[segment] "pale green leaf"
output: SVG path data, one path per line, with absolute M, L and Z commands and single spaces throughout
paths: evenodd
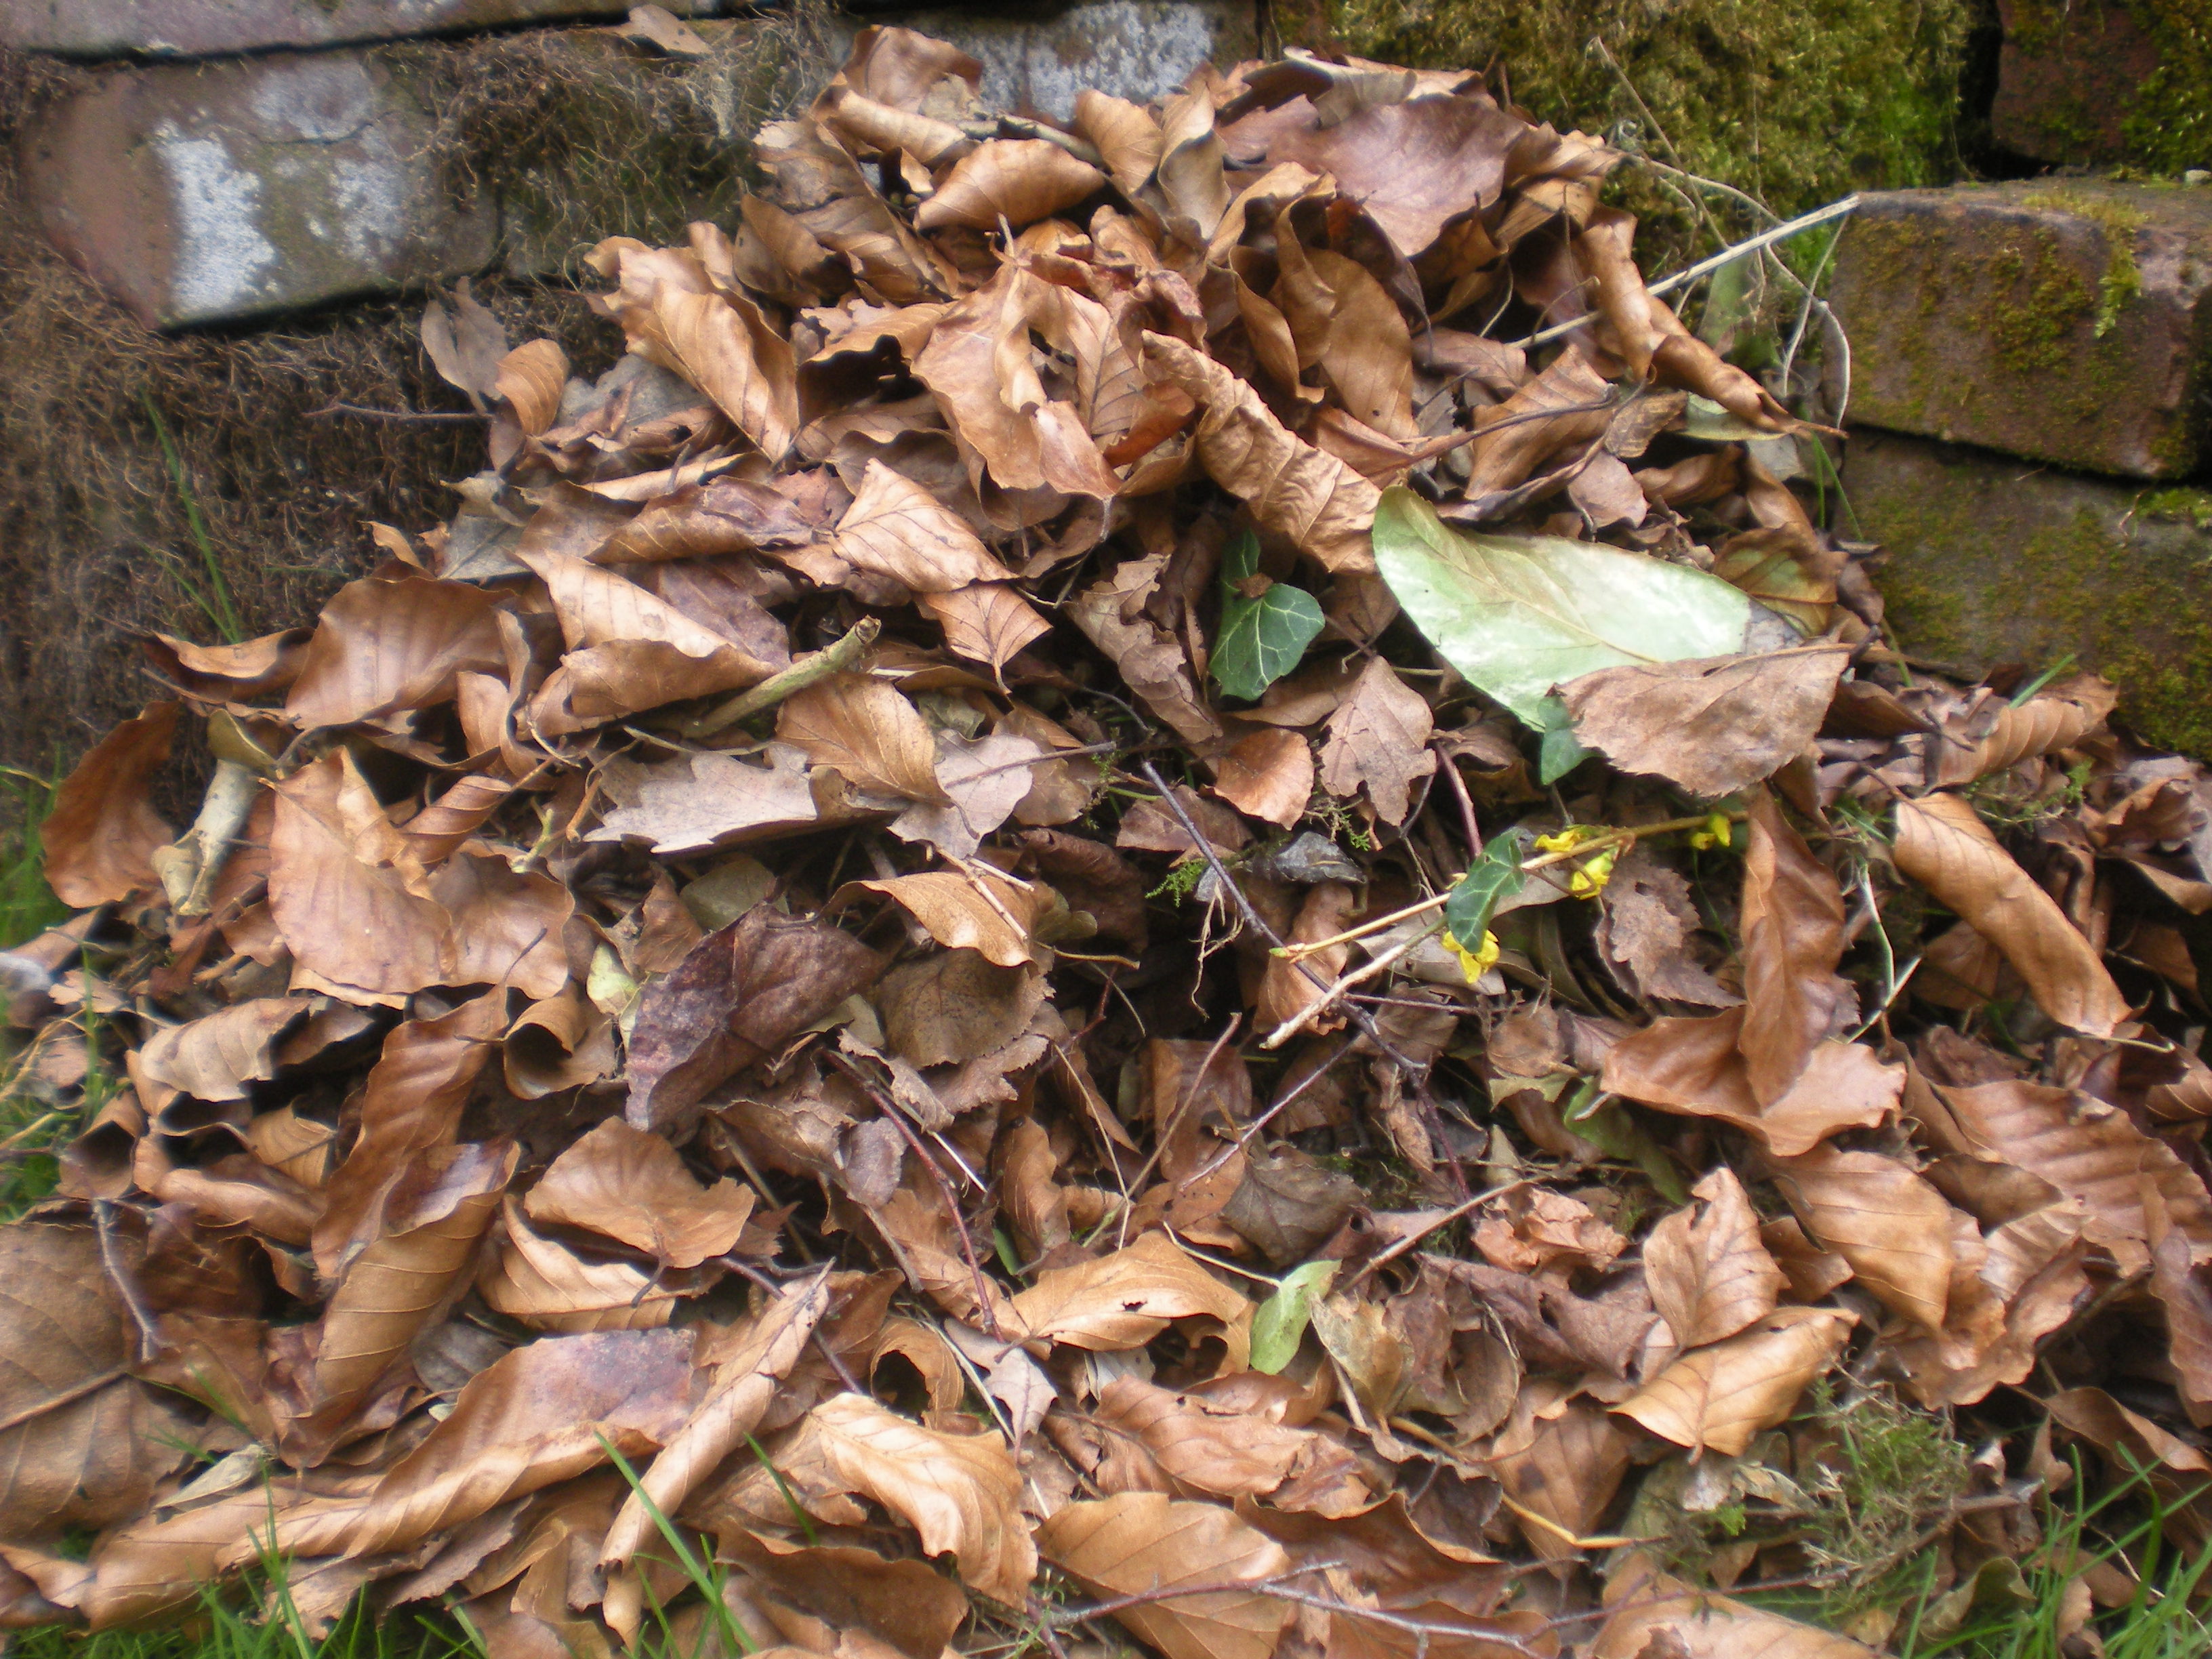
M 1277 1290 L 1258 1306 L 1252 1319 L 1250 1369 L 1267 1374 L 1279 1374 L 1295 1356 L 1309 1325 L 1313 1303 L 1330 1288 L 1340 1264 L 1331 1261 L 1308 1262 L 1293 1270 L 1280 1281 Z
M 1380 574 L 1411 620 L 1452 667 L 1534 728 L 1544 728 L 1540 704 L 1554 686 L 1602 668 L 1727 655 L 1741 650 L 1751 605 L 1741 590 L 1705 574 L 1639 554 L 1558 538 L 1457 533 L 1444 525 L 1426 501 L 1403 488 L 1384 491 L 1374 520 L 1373 544 Z

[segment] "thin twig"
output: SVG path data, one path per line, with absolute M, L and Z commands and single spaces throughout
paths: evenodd
M 1466 782 L 1458 772 L 1455 759 L 1439 746 L 1433 746 L 1438 765 L 1443 771 L 1457 803 L 1468 848 L 1468 857 L 1470 862 L 1480 857 L 1482 844 L 1478 817 Z
M 1001 1340 L 1006 1340 L 999 1322 L 969 1225 L 949 1178 L 904 1120 L 902 1113 L 866 1073 L 842 1054 L 825 1048 L 824 1055 L 854 1080 L 875 1103 L 932 1176 L 948 1210 L 973 1280 L 981 1314 L 991 1335 Z
M 1218 885 L 1231 895 L 1247 924 L 1279 951 L 1285 942 L 1259 915 L 1149 758 L 1139 763 L 1141 770 L 1204 858 Z M 1426 1069 L 1410 1060 L 1389 1042 L 1372 1017 L 1362 1009 L 1349 1006 L 1346 1011 L 1360 1030 L 1376 1048 L 1418 1083 Z M 1316 989 L 1326 991 L 1328 982 L 1301 960 L 1292 963 Z
M 478 411 L 424 411 L 382 410 L 334 402 L 325 407 L 307 413 L 306 418 L 340 416 L 392 424 L 454 424 L 482 422 L 493 418 L 489 413 Z
M 1322 998 L 1285 1021 L 1261 1043 L 1266 1051 L 1279 1048 L 1352 988 L 1389 969 L 1441 929 L 1441 922 L 1420 932 L 1376 955 L 1367 963 L 1340 976 L 1326 988 Z
M 1531 1183 L 1528 1178 L 1522 1177 L 1474 1194 L 1380 1251 L 1370 1260 L 1345 1287 L 1347 1291 L 1373 1273 L 1376 1270 L 1412 1250 L 1422 1240 L 1488 1202 Z
M 1818 226 L 1850 215 L 1860 206 L 1860 196 L 1854 194 L 1763 232 L 1648 287 L 1648 292 L 1655 298 L 1682 287 L 1749 252 L 1762 249 Z M 1590 320 L 1587 315 L 1546 329 L 1510 344 L 1526 350 L 1565 336 Z
M 95 1199 L 92 1205 L 103 1268 L 136 1325 L 140 1345 L 139 1363 L 149 1364 L 161 1351 L 161 1345 L 157 1327 L 141 1301 L 138 1291 L 118 1252 L 112 1233 L 112 1214 L 116 1206 L 111 1200 Z

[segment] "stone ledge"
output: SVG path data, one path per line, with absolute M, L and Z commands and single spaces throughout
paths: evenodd
M 583 18 L 620 17 L 629 9 L 630 0 L 0 0 L 0 44 L 21 51 L 84 58 L 128 56 L 198 57 L 288 48 L 311 48 Z M 677 15 L 714 12 L 714 0 L 657 0 Z
M 2194 489 L 2148 486 L 2069 474 L 1991 453 L 1857 428 L 1849 443 L 1842 478 L 1858 532 L 1887 550 L 1875 574 L 1898 645 L 1911 656 L 1981 673 L 2005 662 L 2039 672 L 2069 653 L 2122 686 L 2121 716 L 2148 741 L 2212 759 L 2212 495 Z
M 57 246 L 151 327 L 228 321 L 446 277 L 483 267 L 494 253 L 497 214 L 490 204 L 457 207 L 429 152 L 430 120 L 381 68 L 356 51 L 136 70 L 106 76 L 28 123 L 21 163 L 24 203 Z
M 947 40 L 977 58 L 985 67 L 979 96 L 994 108 L 1039 113 L 1064 119 L 1071 113 L 1077 93 L 1088 87 L 1140 104 L 1175 90 L 1203 60 L 1226 65 L 1256 53 L 1253 6 L 1246 0 L 1093 0 L 1065 7 L 1033 3 L 991 11 L 973 8 L 866 8 L 851 24 L 898 24 Z
M 1884 428 L 1994 448 L 2076 469 L 2148 478 L 2185 476 L 2204 455 L 2199 395 L 2205 381 L 2205 335 L 2212 317 L 2212 189 L 2062 179 L 1869 194 L 1842 240 L 1832 299 L 1855 350 L 1852 416 Z

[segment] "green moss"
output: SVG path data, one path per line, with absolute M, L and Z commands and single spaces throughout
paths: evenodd
M 2212 530 L 2212 494 L 2201 489 L 2179 487 L 2146 492 L 2136 500 L 2135 511 L 2144 519 L 2190 524 L 2197 530 Z
M 1970 0 L 1925 0 L 1910 6 L 1869 5 L 1863 0 L 1330 0 L 1340 43 L 1359 54 L 1419 65 L 1500 66 L 1515 100 L 1541 118 L 1594 131 L 1643 121 L 1634 98 L 1588 42 L 1602 40 L 1690 169 L 1753 191 L 1787 214 L 1862 188 L 1893 188 L 1945 182 L 1954 176 L 1958 70 L 1972 9 Z M 1655 134 L 1640 140 L 1662 156 Z
M 1860 507 L 1893 555 L 1879 580 L 1897 636 L 1915 657 L 1972 665 L 2001 657 L 2039 661 L 2069 650 L 2123 687 L 2120 714 L 2150 743 L 2199 756 L 2212 756 L 2212 564 L 2154 555 L 2138 538 L 2087 505 L 2017 538 L 2011 525 L 1987 523 L 1973 492 L 1923 489 L 1885 495 L 1877 507 L 1863 498 Z
M 2140 209 L 2108 198 L 2063 188 L 2031 193 L 2021 199 L 2025 207 L 2061 210 L 2100 224 L 2105 236 L 2106 264 L 2099 283 L 2099 301 L 2094 333 L 2103 339 L 2115 327 L 2121 309 L 2141 295 L 2141 273 L 2135 252 L 2136 234 L 2148 222 L 2148 215 Z
M 2118 126 L 2122 154 L 2101 155 L 2103 125 L 2088 106 L 2059 106 L 2040 122 L 2052 138 L 2072 144 L 2074 154 L 2135 165 L 2172 174 L 2190 167 L 2212 165 L 2212 11 L 2200 0 L 2124 0 L 2124 13 L 2154 49 L 2156 66 L 2132 94 Z M 2023 49 L 2040 56 L 2091 55 L 2106 50 L 2101 6 L 2075 0 L 2014 0 L 2009 18 L 2012 36 Z
M 2082 321 L 2096 313 L 2096 297 L 2066 260 L 2048 231 L 2036 231 L 2021 241 L 2007 241 L 1988 258 L 1987 267 L 1992 283 L 1988 323 L 1995 356 L 2002 368 L 2020 375 L 2055 374 L 2069 367 L 2068 341 Z

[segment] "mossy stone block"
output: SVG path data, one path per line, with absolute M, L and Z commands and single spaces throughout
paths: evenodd
M 1996 88 L 1990 118 L 1991 136 L 2000 146 L 2025 156 L 2057 164 L 2101 166 L 2127 164 L 2166 173 L 2212 165 L 2212 9 L 2201 0 L 1997 0 L 2002 33 Z
M 1840 243 L 1832 300 L 1854 348 L 1852 418 L 1886 428 L 1994 448 L 2074 469 L 2155 479 L 2187 475 L 2203 459 L 2206 339 L 2212 320 L 2212 189 L 2080 179 L 1870 194 Z
M 1978 673 L 2006 662 L 2039 671 L 2069 653 L 2122 687 L 2121 717 L 2149 742 L 2212 759 L 2212 495 L 2191 488 L 2149 487 L 2041 468 L 2003 454 L 1862 429 L 1852 434 L 1843 477 L 1859 531 L 1886 550 L 1875 573 L 1896 641 L 1910 656 Z
M 481 268 L 493 252 L 497 217 L 490 204 L 459 204 L 434 154 L 431 118 L 381 68 L 355 51 L 236 60 L 217 64 L 134 69 L 106 76 L 27 123 L 21 167 L 24 198 L 52 242 L 150 326 L 222 323 L 398 288 Z
M 618 17 L 629 9 L 628 0 L 0 0 L 0 42 L 14 49 L 77 57 L 196 57 L 287 48 L 307 48 L 514 26 L 596 15 Z M 667 9 L 682 15 L 693 9 L 690 0 L 661 0 Z

